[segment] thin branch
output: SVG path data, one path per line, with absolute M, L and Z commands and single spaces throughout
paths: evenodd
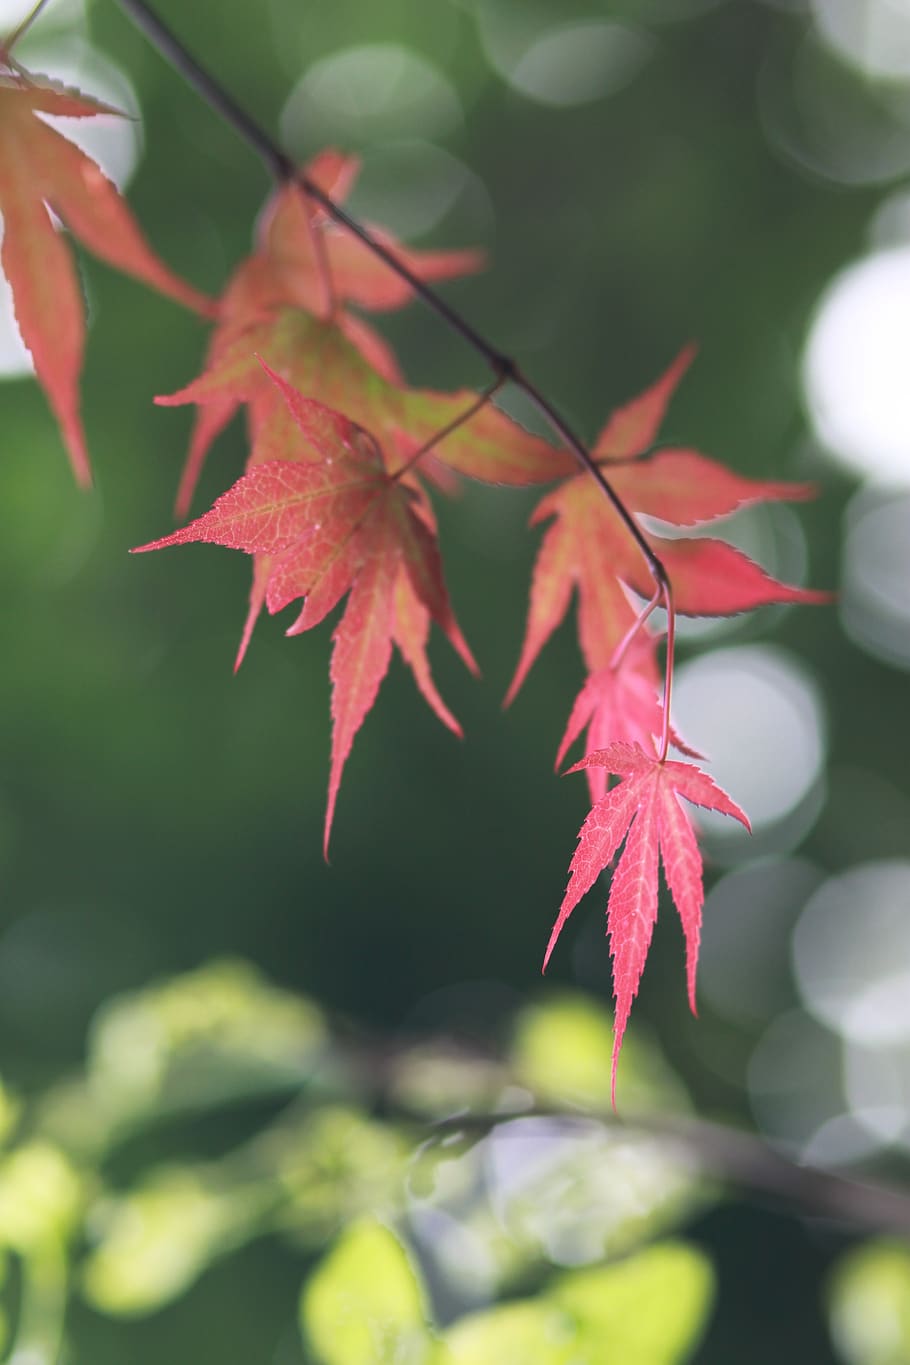
M 664 601 L 666 613 L 665 669 L 663 705 L 663 724 L 659 757 L 662 764 L 666 759 L 670 742 L 670 710 L 674 667 L 676 618 L 672 598 L 672 587 L 669 581 L 664 582 Z
M 463 411 L 410 455 L 402 465 L 392 475 L 393 479 L 398 480 L 420 460 L 444 439 L 473 417 L 488 404 L 505 381 L 498 377 Z
M 669 603 L 667 573 L 638 524 L 587 449 L 552 403 L 523 375 L 515 361 L 498 350 L 436 292 L 412 272 L 388 247 L 345 211 L 324 190 L 296 168 L 291 158 L 189 52 L 186 47 L 143 0 L 117 0 L 118 4 L 165 59 L 248 144 L 279 183 L 296 182 L 312 200 L 320 204 L 329 216 L 361 241 L 378 258 L 385 262 L 441 319 L 484 359 L 500 382 L 512 381 L 524 394 L 580 464 L 597 482 L 642 554 L 657 587 Z
M 22 38 L 38 17 L 50 0 L 38 0 L 29 12 L 0 45 L 0 54 L 8 60 L 13 46 Z
M 528 1117 L 566 1122 L 591 1121 L 625 1136 L 646 1135 L 682 1146 L 709 1177 L 721 1177 L 743 1191 L 771 1195 L 806 1215 L 826 1217 L 859 1226 L 871 1231 L 910 1235 L 910 1191 L 880 1183 L 857 1180 L 815 1167 L 799 1165 L 753 1134 L 699 1119 L 652 1114 L 638 1115 L 623 1119 L 607 1111 L 588 1112 L 574 1109 L 536 1108 L 514 1112 L 457 1114 L 431 1125 L 434 1131 L 486 1134 L 502 1124 Z M 395 1105 L 385 1112 L 395 1113 Z

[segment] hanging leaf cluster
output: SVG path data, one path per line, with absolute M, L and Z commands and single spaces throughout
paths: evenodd
M 78 382 L 84 341 L 84 311 L 70 248 L 50 212 L 97 256 L 213 321 L 204 368 L 198 377 L 159 403 L 197 409 L 176 502 L 179 519 L 187 517 L 201 469 L 218 434 L 242 410 L 249 452 L 244 473 L 203 515 L 139 549 L 148 551 L 202 540 L 249 554 L 253 580 L 236 662 L 243 660 L 259 615 L 296 608 L 288 636 L 316 628 L 343 602 L 332 636 L 331 754 L 324 842 L 327 851 L 344 766 L 398 647 L 425 701 L 449 730 L 461 730 L 432 677 L 427 644 L 434 623 L 472 672 L 478 670 L 446 592 L 433 498 L 449 493 L 460 477 L 515 487 L 549 485 L 531 519 L 545 525 L 532 578 L 526 633 L 508 699 L 514 698 L 547 639 L 566 616 L 574 594 L 585 678 L 568 718 L 556 763 L 580 740 L 593 805 L 580 832 L 568 887 L 545 956 L 575 905 L 621 851 L 607 902 L 617 1004 L 613 1068 L 647 953 L 657 908 L 659 865 L 682 920 L 692 1005 L 703 896 L 701 859 L 684 802 L 709 807 L 748 823 L 742 810 L 693 764 L 667 759 L 671 743 L 686 751 L 668 716 L 672 646 L 661 670 L 650 608 L 657 604 L 645 543 L 664 567 L 672 591 L 662 593 L 671 633 L 674 613 L 722 617 L 772 603 L 818 602 L 824 595 L 779 582 L 722 537 L 653 533 L 652 518 L 673 528 L 701 527 L 754 502 L 809 497 L 807 486 L 746 479 L 691 449 L 658 444 L 665 411 L 693 352 L 685 350 L 653 386 L 608 417 L 590 457 L 642 533 L 638 544 L 589 469 L 580 471 L 574 455 L 528 432 L 493 403 L 499 380 L 484 395 L 410 387 L 398 359 L 372 323 L 372 315 L 407 305 L 415 282 L 438 282 L 482 268 L 478 250 L 422 251 L 406 248 L 378 227 L 372 237 L 405 268 L 396 270 L 328 214 L 320 196 L 343 201 L 357 175 L 357 159 L 329 149 L 305 169 L 305 182 L 291 178 L 273 195 L 259 219 L 254 252 L 235 269 L 216 303 L 183 282 L 156 258 L 120 195 L 93 162 L 41 119 L 40 114 L 112 115 L 108 106 L 21 69 L 6 52 L 0 78 L 0 206 L 5 224 L 1 262 L 13 289 L 17 319 L 80 483 L 89 479 L 89 460 L 79 412 Z

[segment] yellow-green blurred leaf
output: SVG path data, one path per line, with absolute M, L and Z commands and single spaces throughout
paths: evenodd
M 415 1270 L 402 1245 L 384 1225 L 366 1219 L 348 1228 L 304 1288 L 300 1307 L 304 1334 L 323 1365 L 441 1365 L 442 1357 L 439 1344 L 430 1331 L 422 1289 Z
M 112 1315 L 145 1314 L 180 1295 L 212 1261 L 233 1249 L 255 1229 L 261 1209 L 262 1194 L 254 1189 L 241 1195 L 210 1188 L 192 1169 L 174 1169 L 156 1172 L 140 1189 L 122 1198 L 110 1200 L 95 1213 L 102 1240 L 86 1262 L 83 1282 L 86 1296 L 99 1310 Z
M 252 966 L 239 960 L 220 960 L 142 991 L 114 999 L 97 1015 L 90 1042 L 89 1077 L 96 1099 L 115 1115 L 126 1116 L 152 1108 L 199 1108 L 247 1094 L 300 1083 L 309 1074 L 322 1052 L 327 1037 L 320 1010 L 306 999 L 274 987 Z
M 840 1354 L 851 1365 L 910 1365 L 910 1249 L 906 1245 L 884 1241 L 869 1243 L 844 1257 L 837 1266 L 830 1288 L 830 1320 L 832 1336 Z
M 704 1255 L 684 1244 L 667 1243 L 653 1246 L 618 1264 L 574 1272 L 559 1280 L 547 1297 L 575 1317 L 581 1338 L 590 1353 L 600 1350 L 600 1343 L 610 1343 L 610 1354 L 590 1354 L 591 1361 L 621 1360 L 624 1365 L 669 1365 L 687 1359 L 702 1331 L 713 1296 L 713 1272 Z
M 454 1365 L 502 1365 L 506 1362 L 519 1362 L 523 1365 L 587 1365 L 577 1354 L 578 1336 L 575 1324 L 568 1315 L 542 1300 L 527 1300 L 468 1316 L 457 1323 L 445 1336 Z
M 23 1255 L 41 1254 L 45 1248 L 65 1241 L 72 1231 L 80 1214 L 83 1200 L 82 1182 L 66 1156 L 50 1143 L 36 1140 L 13 1151 L 0 1165 L 0 1242 Z
M 711 1298 L 713 1274 L 702 1255 L 682 1245 L 664 1243 L 618 1264 L 566 1274 L 538 1299 L 517 1302 L 465 1317 L 445 1335 L 455 1365 L 496 1365 L 513 1361 L 522 1365 L 674 1365 L 688 1359 L 700 1335 Z
M 510 1054 L 517 1080 L 533 1092 L 539 1101 L 603 1112 L 611 1109 L 610 1090 L 611 1061 L 613 1042 L 612 1017 L 607 1010 L 583 996 L 563 995 L 524 1010 L 517 1016 Z M 688 1106 L 683 1088 L 653 1045 L 649 1046 L 635 1032 L 626 1040 L 620 1060 L 618 1088 L 624 1113 L 655 1107 L 682 1109 Z
M 308 1242 L 325 1242 L 350 1220 L 367 1214 L 392 1216 L 401 1206 L 404 1194 L 403 1177 L 412 1147 L 392 1126 L 370 1119 L 356 1110 L 341 1106 L 326 1106 L 306 1115 L 302 1121 L 280 1125 L 258 1143 L 258 1157 L 266 1169 L 274 1171 L 287 1196 L 278 1220 L 283 1226 Z

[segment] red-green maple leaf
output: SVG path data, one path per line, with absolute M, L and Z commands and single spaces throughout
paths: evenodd
M 413 296 L 413 287 L 381 261 L 359 238 L 336 223 L 298 186 L 291 183 L 275 192 L 262 214 L 258 235 L 258 254 L 270 262 L 282 303 L 293 304 L 320 316 L 330 314 L 339 302 L 352 303 L 370 311 L 385 311 L 403 307 Z M 478 271 L 484 265 L 485 253 L 472 249 L 434 251 L 409 249 L 380 227 L 368 222 L 364 225 L 379 242 L 392 251 L 414 276 L 427 283 Z M 359 172 L 359 158 L 328 149 L 303 169 L 308 177 L 339 203 L 346 197 Z
M 82 364 L 85 330 L 83 298 L 69 248 L 49 216 L 50 207 L 93 254 L 195 310 L 211 314 L 214 304 L 171 272 L 152 251 L 123 199 L 95 162 L 40 118 L 41 114 L 81 117 L 118 113 L 106 105 L 39 76 L 10 72 L 0 75 L 0 205 L 4 226 L 0 261 L 12 289 L 15 312 L 21 335 L 33 358 L 36 373 L 59 422 L 76 477 L 82 483 L 90 482 L 90 465 L 81 421 L 78 382 Z
M 374 371 L 391 384 L 403 382 L 397 362 L 389 346 L 364 319 L 348 309 L 350 304 L 376 312 L 402 307 L 411 297 L 414 289 L 353 235 L 337 226 L 297 184 L 288 184 L 275 192 L 260 217 L 255 251 L 235 269 L 221 299 L 219 320 L 208 347 L 207 370 L 211 371 L 227 355 L 235 354 L 238 340 L 248 359 L 254 350 L 268 358 L 271 349 L 266 335 L 282 310 L 294 308 L 333 324 Z M 190 450 L 178 492 L 177 514 L 185 515 L 211 442 L 245 400 L 228 388 L 199 412 L 191 438 Z M 380 228 L 369 229 L 420 281 L 435 281 L 478 270 L 485 259 L 480 251 L 423 251 L 406 248 Z M 344 199 L 357 175 L 359 160 L 328 149 L 304 168 L 309 180 L 338 202 Z M 250 411 L 251 445 L 270 418 L 282 424 L 282 403 L 267 385 L 261 392 L 258 408 Z M 300 375 L 286 374 L 300 388 L 330 403 L 332 398 L 317 387 L 300 384 Z
M 387 381 L 370 366 L 337 326 L 293 309 L 283 309 L 271 319 L 252 327 L 231 342 L 197 379 L 172 395 L 157 398 L 160 405 L 173 406 L 192 403 L 219 408 L 224 403 L 250 405 L 254 432 L 251 459 L 307 458 L 306 447 L 283 404 L 275 402 L 274 390 L 257 357 L 294 387 L 347 415 L 386 444 L 400 432 L 418 444 L 432 441 L 441 430 L 459 419 L 478 397 L 468 389 L 449 393 L 404 387 Z M 571 456 L 525 430 L 490 402 L 434 446 L 433 457 L 456 471 L 487 482 L 518 486 L 548 481 L 575 467 Z
M 403 439 L 412 449 L 433 441 L 438 432 L 458 421 L 477 400 L 476 394 L 464 390 L 449 394 L 408 388 L 391 382 L 374 370 L 338 327 L 295 309 L 284 309 L 274 316 L 244 331 L 220 347 L 204 373 L 180 392 L 157 401 L 165 405 L 199 403 L 202 411 L 195 434 L 212 435 L 241 403 L 248 406 L 251 446 L 248 467 L 274 459 L 310 461 L 316 456 L 257 357 L 301 392 L 314 395 L 375 435 L 384 450 L 400 449 Z M 571 457 L 533 435 L 489 403 L 433 447 L 428 475 L 436 464 L 487 481 L 513 485 L 545 481 L 572 467 Z M 238 659 L 242 658 L 264 600 L 262 571 L 256 566 L 249 608 Z M 191 461 L 207 447 L 205 439 L 191 451 Z
M 590 674 L 610 667 L 616 649 L 635 617 L 626 588 L 648 598 L 653 589 L 648 568 L 626 529 L 590 475 L 574 475 L 544 497 L 531 517 L 534 524 L 553 518 L 542 539 L 532 579 L 528 621 L 519 663 L 506 699 L 514 697 L 544 643 L 565 616 L 574 588 L 578 593 L 578 628 L 582 652 Z M 649 455 L 673 389 L 691 356 L 686 350 L 657 383 L 611 417 L 592 450 L 628 510 L 684 527 L 712 521 L 751 503 L 770 500 L 802 500 L 812 495 L 811 486 L 748 479 L 689 449 L 666 448 Z M 670 576 L 676 610 L 685 615 L 725 615 L 772 603 L 827 601 L 829 596 L 778 582 L 736 548 L 720 540 L 701 538 L 668 539 L 647 533 Z
M 272 613 L 303 596 L 304 607 L 288 634 L 315 627 L 347 593 L 346 609 L 335 630 L 331 668 L 333 736 L 325 840 L 326 852 L 342 772 L 355 736 L 371 708 L 389 665 L 393 643 L 397 644 L 426 700 L 447 727 L 460 734 L 459 725 L 441 699 L 431 678 L 426 648 L 430 620 L 436 621 L 469 667 L 477 669 L 453 614 L 445 588 L 430 507 L 419 487 L 385 468 L 379 445 L 362 427 L 324 405 L 304 398 L 275 374 L 265 370 L 267 380 L 277 388 L 313 458 L 309 462 L 275 460 L 255 465 L 217 500 L 210 511 L 169 536 L 139 548 L 144 551 L 199 541 L 225 545 L 260 557 L 259 592 Z
M 570 868 L 570 880 L 546 949 L 544 970 L 567 918 L 623 844 L 624 848 L 612 878 L 607 907 L 607 926 L 613 960 L 615 1008 L 612 1084 L 615 1099 L 616 1066 L 633 999 L 637 992 L 656 920 L 660 862 L 681 921 L 686 947 L 688 998 L 695 1012 L 695 984 L 703 902 L 702 863 L 692 826 L 680 799 L 731 816 L 750 828 L 747 816 L 707 775 L 691 764 L 660 760 L 636 744 L 616 743 L 588 755 L 570 771 L 597 766 L 622 780 L 593 806 L 582 826 Z

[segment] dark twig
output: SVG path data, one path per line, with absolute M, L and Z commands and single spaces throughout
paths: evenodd
M 797 1164 L 754 1134 L 700 1119 L 654 1114 L 635 1115 L 622 1119 L 606 1110 L 593 1112 L 576 1109 L 536 1108 L 517 1112 L 457 1114 L 431 1125 L 434 1131 L 484 1135 L 502 1124 L 529 1117 L 557 1122 L 594 1122 L 626 1137 L 644 1136 L 665 1140 L 686 1152 L 707 1177 L 723 1179 L 742 1191 L 767 1195 L 797 1208 L 803 1215 L 828 1218 L 878 1232 L 910 1236 L 910 1191 L 874 1182 L 861 1181 L 819 1168 Z
M 468 421 L 490 402 L 504 381 L 500 379 L 494 379 L 488 387 L 480 393 L 468 407 L 411 454 L 403 464 L 392 475 L 393 479 L 398 480 L 448 436 Z
M 21 39 L 39 16 L 49 0 L 38 0 L 27 14 L 0 45 L 0 53 L 4 58 L 8 58 L 14 45 Z

